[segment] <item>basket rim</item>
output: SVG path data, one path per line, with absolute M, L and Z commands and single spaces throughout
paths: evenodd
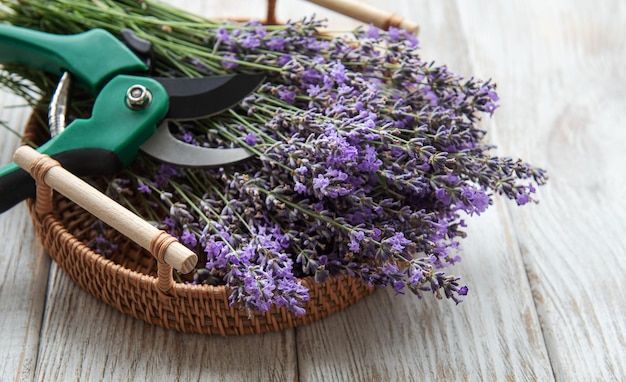
M 51 257 L 68 276 L 83 289 L 124 314 L 140 319 L 150 324 L 182 332 L 202 334 L 217 334 L 221 336 L 255 334 L 285 330 L 314 322 L 341 311 L 373 293 L 378 288 L 370 287 L 353 277 L 343 274 L 329 278 L 323 283 L 316 283 L 311 275 L 299 279 L 309 290 L 310 300 L 305 302 L 306 314 L 296 316 L 285 308 L 274 305 L 266 312 L 250 312 L 240 304 L 230 305 L 227 286 L 195 285 L 177 283 L 170 295 L 165 295 L 157 288 L 157 278 L 124 266 L 96 253 L 65 228 L 55 214 L 48 214 L 42 219 L 36 214 L 33 200 L 28 200 L 29 210 L 38 235 Z M 112 285 L 117 282 L 122 284 L 124 292 Z M 210 307 L 205 312 L 201 307 Z M 60 242 L 60 248 L 53 245 Z M 72 257 L 80 259 L 73 262 Z M 106 281 L 98 282 L 104 277 Z

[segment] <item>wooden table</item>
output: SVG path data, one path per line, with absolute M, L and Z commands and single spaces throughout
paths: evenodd
M 150 326 L 117 312 L 77 287 L 48 257 L 36 239 L 23 203 L 0 217 L 0 237 L 3 243 L 0 264 L 0 380 L 222 380 L 226 381 L 289 380 L 316 381 L 503 380 L 626 380 L 626 2 L 619 0 L 592 1 L 536 0 L 506 2 L 485 1 L 368 0 L 370 4 L 396 12 L 419 23 L 424 58 L 447 64 L 453 72 L 496 80 L 502 105 L 492 119 L 485 121 L 490 140 L 499 146 L 498 154 L 520 157 L 549 170 L 550 183 L 539 191 L 540 204 L 521 208 L 499 198 L 486 214 L 470 221 L 469 237 L 464 242 L 464 261 L 455 268 L 471 289 L 461 305 L 428 297 L 422 300 L 383 290 L 340 313 L 306 327 L 270 334 L 229 338 L 186 335 Z M 263 15 L 265 2 L 256 0 L 243 10 L 236 1 L 178 0 L 187 8 L 206 15 Z M 280 0 L 277 13 L 282 20 L 316 14 L 329 17 L 332 27 L 352 27 L 356 22 L 299 0 Z M 2 94 L 2 119 L 14 127 L 22 126 L 29 110 L 7 106 L 23 104 L 22 100 Z M 8 163 L 19 140 L 0 127 L 0 163 Z

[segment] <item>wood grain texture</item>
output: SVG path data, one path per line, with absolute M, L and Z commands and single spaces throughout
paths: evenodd
M 47 284 L 50 261 L 35 237 L 30 218 L 23 203 L 0 216 L 0 239 L 2 243 L 0 254 L 0 381 L 24 380 L 31 380 L 34 375 L 38 352 L 39 334 L 45 303 L 45 292 Z M 11 154 L 19 144 L 18 138 L 4 128 L 0 128 L 0 163 L 7 163 L 11 161 Z M 29 111 L 23 108 L 4 108 L 1 118 L 11 126 L 18 129 L 25 123 Z M 2 92 L 0 96 L 0 105 L 10 106 L 24 104 L 17 98 Z
M 356 0 L 307 0 L 313 3 L 354 19 L 362 23 L 371 24 L 377 27 L 385 30 L 391 27 L 403 29 L 412 34 L 417 34 L 419 27 L 415 22 L 405 19 L 397 14 L 387 11 L 383 8 L 374 7 L 364 2 Z
M 0 238 L 4 241 L 0 266 L 0 380 L 143 380 L 400 381 L 425 380 L 626 381 L 626 236 L 626 177 L 624 173 L 626 128 L 626 2 L 610 0 L 601 3 L 578 0 L 496 2 L 362 0 L 368 4 L 419 22 L 423 58 L 448 65 L 453 72 L 496 80 L 502 107 L 485 124 L 489 140 L 499 145 L 496 154 L 520 157 L 548 169 L 552 180 L 539 193 L 540 205 L 521 208 L 499 198 L 489 212 L 470 221 L 469 236 L 464 242 L 463 262 L 453 269 L 471 289 L 461 305 L 427 296 L 421 301 L 386 289 L 327 319 L 302 328 L 266 335 L 226 338 L 186 335 L 160 329 L 123 315 L 81 290 L 45 257 L 33 233 L 23 204 L 0 216 Z M 265 16 L 265 0 L 238 2 L 222 0 L 168 0 L 173 4 L 206 16 Z M 280 20 L 295 19 L 314 14 L 328 18 L 333 29 L 349 29 L 358 23 L 302 0 L 278 0 L 277 15 Z M 17 145 L 17 139 L 0 127 L 0 161 L 7 163 Z M 0 117 L 12 126 L 23 126 L 27 110 L 4 108 Z M 0 97 L 0 106 L 19 103 L 15 98 Z
M 496 9 L 488 1 L 477 4 L 459 3 L 472 60 L 478 72 L 489 73 L 501 83 L 500 90 L 504 105 L 495 118 L 499 144 L 503 151 L 524 157 L 550 170 L 551 182 L 541 193 L 541 205 L 537 208 L 516 209 L 511 212 L 539 312 L 555 375 L 558 380 L 626 380 L 626 294 L 626 246 L 623 233 L 626 225 L 626 178 L 623 174 L 624 152 L 623 146 L 626 141 L 626 75 L 624 71 L 626 39 L 626 2 L 610 1 L 600 3 L 528 1 L 516 3 L 515 8 L 503 7 Z
M 53 264 L 48 295 L 48 302 L 42 330 L 41 349 L 35 379 L 42 381 L 97 380 L 120 381 L 149 380 L 162 381 L 185 381 L 198 380 L 221 381 L 261 381 L 265 380 L 294 381 L 297 375 L 293 330 L 256 336 L 226 337 L 188 335 L 149 325 L 123 314 L 96 299 L 78 287 L 57 266 Z

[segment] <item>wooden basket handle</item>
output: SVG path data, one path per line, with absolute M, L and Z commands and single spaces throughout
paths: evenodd
M 352 18 L 368 24 L 372 24 L 380 29 L 387 30 L 391 27 L 403 29 L 412 34 L 417 35 L 419 31 L 419 25 L 412 21 L 408 20 L 397 14 L 384 11 L 359 1 L 351 0 L 306 0 L 310 2 Z M 277 0 L 268 0 L 266 20 L 266 24 L 277 24 L 275 9 Z
M 306 0 L 310 2 L 366 23 L 370 23 L 379 28 L 387 30 L 391 27 L 401 28 L 412 34 L 417 34 L 419 30 L 419 25 L 394 13 L 384 11 L 359 1 L 353 0 Z
M 52 189 L 56 190 L 90 213 L 129 238 L 142 247 L 150 251 L 157 260 L 158 264 L 158 280 L 157 285 L 160 291 L 167 293 L 175 284 L 172 273 L 172 267 L 183 273 L 189 273 L 194 269 L 198 259 L 197 255 L 180 243 L 177 239 L 153 226 L 140 217 L 120 205 L 62 167 L 59 163 L 48 156 L 41 154 L 28 146 L 22 146 L 15 152 L 14 160 L 18 165 L 31 174 L 37 183 L 37 192 L 36 211 L 40 216 L 52 213 Z

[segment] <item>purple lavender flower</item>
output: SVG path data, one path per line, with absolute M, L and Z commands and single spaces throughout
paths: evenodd
M 484 190 L 477 189 L 469 185 L 464 184 L 460 186 L 460 195 L 462 200 L 462 205 L 460 208 L 464 209 L 467 213 L 471 215 L 475 213 L 479 214 L 485 211 L 490 204 L 491 200 Z
M 330 72 L 330 74 L 333 80 L 338 84 L 343 84 L 347 79 L 346 74 L 346 70 L 343 64 L 339 62 L 335 62 L 332 66 Z
M 226 53 L 222 56 L 225 58 L 221 61 L 221 64 L 223 68 L 229 70 L 233 70 L 239 67 L 239 63 L 232 61 L 237 59 L 236 54 L 230 53 Z
M 181 236 L 180 239 L 183 244 L 189 248 L 194 249 L 196 249 L 195 248 L 197 244 L 197 240 L 196 236 L 185 227 Z
M 369 38 L 374 39 L 378 39 L 380 34 L 380 30 L 372 24 L 369 24 L 369 26 L 366 33 L 366 37 Z
M 298 181 L 297 180 L 294 186 L 294 191 L 298 193 L 299 194 L 305 194 L 307 191 L 308 190 L 306 186 L 302 183 Z
M 315 69 L 309 69 L 302 72 L 302 82 L 305 84 L 315 84 L 319 83 L 321 79 L 321 75 L 319 71 Z
M 241 40 L 241 45 L 243 48 L 250 49 L 254 49 L 258 48 L 261 44 L 261 40 L 258 38 L 252 35 L 247 35 L 242 39 Z
M 395 42 L 399 41 L 402 37 L 401 29 L 391 26 L 388 29 L 388 35 L 390 40 L 394 42 Z
M 307 87 L 307 94 L 311 97 L 315 97 L 319 95 L 320 94 L 322 90 L 319 85 L 312 85 Z
M 350 242 L 348 246 L 351 251 L 355 252 L 359 252 L 360 250 L 360 243 L 364 240 L 365 236 L 365 232 L 361 231 L 354 230 L 350 232 Z
M 519 194 L 519 195 L 516 199 L 516 201 L 518 205 L 522 205 L 527 204 L 530 200 L 530 198 L 528 194 Z
M 190 144 L 194 142 L 194 138 L 193 134 L 189 132 L 185 132 L 183 135 L 183 141 Z
M 167 164 L 161 164 L 155 177 L 154 181 L 155 185 L 161 187 L 167 185 L 170 179 L 170 178 L 178 176 L 179 173 L 177 168 L 175 166 Z
M 146 194 L 148 195 L 152 193 L 152 189 L 144 182 L 142 180 L 138 180 L 139 187 L 138 185 L 137 190 L 141 193 Z
M 268 41 L 267 40 L 266 45 L 270 50 L 275 51 L 281 51 L 285 48 L 286 40 L 282 37 L 273 37 Z
M 415 35 L 411 33 L 409 33 L 405 31 L 404 36 L 405 38 L 408 42 L 409 47 L 413 48 L 417 48 L 418 44 L 419 46 L 419 41 Z
M 223 27 L 219 27 L 216 31 L 217 41 L 219 42 L 223 42 L 227 43 L 231 41 L 228 31 L 228 30 Z
M 489 113 L 490 116 L 492 116 L 498 106 L 495 103 L 491 102 L 487 102 L 484 107 L 485 112 Z
M 378 159 L 378 155 L 374 147 L 366 144 L 363 150 L 363 160 L 359 163 L 358 168 L 359 170 L 367 172 L 377 172 L 382 164 L 382 160 Z
M 278 90 L 279 98 L 283 101 L 288 102 L 286 103 L 291 104 L 295 103 L 296 93 L 293 91 L 283 87 Z
M 445 189 L 441 188 L 436 190 L 435 195 L 437 199 L 445 205 L 447 206 L 451 204 L 451 198 L 449 194 Z
M 278 58 L 277 63 L 278 66 L 281 67 L 285 65 L 292 60 L 292 56 L 289 54 L 283 54 Z
M 250 21 L 250 25 L 254 25 L 256 26 L 255 30 L 256 36 L 258 36 L 260 38 L 265 38 L 267 35 L 267 30 L 265 26 L 259 22 L 255 20 Z
M 384 240 L 383 239 L 383 243 L 390 245 L 392 250 L 396 251 L 401 252 L 405 249 L 405 247 L 412 243 L 411 242 L 411 241 L 405 238 L 404 234 L 401 232 L 397 232 L 391 237 Z
M 247 144 L 251 146 L 255 145 L 257 143 L 258 137 L 256 134 L 252 133 L 248 133 L 245 137 L 244 139 L 246 143 Z
M 318 174 L 316 178 L 313 179 L 313 186 L 314 190 L 318 190 L 322 195 L 326 192 L 326 189 L 330 183 L 330 180 L 322 175 L 323 174 Z

